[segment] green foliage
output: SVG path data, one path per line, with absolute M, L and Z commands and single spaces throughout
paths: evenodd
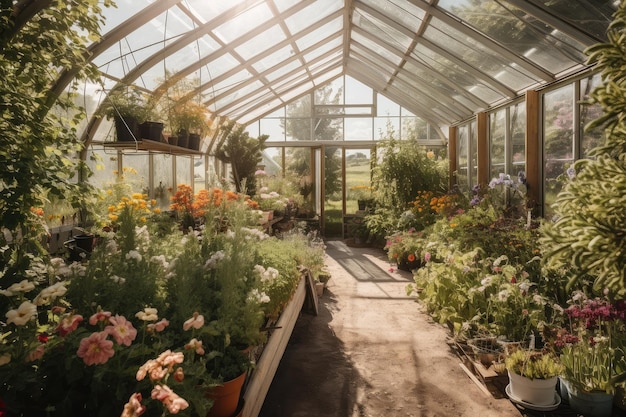
M 546 257 L 548 262 L 557 265 L 573 264 L 575 268 L 569 282 L 571 288 L 577 285 L 582 277 L 588 274 L 595 276 L 595 287 L 599 290 L 605 288 L 626 293 L 626 191 L 626 103 L 626 77 L 623 71 L 626 60 L 623 50 L 624 40 L 626 36 L 626 5 L 622 2 L 608 31 L 609 42 L 589 48 L 590 62 L 595 62 L 602 72 L 603 84 L 593 91 L 590 102 L 602 105 L 605 115 L 591 123 L 590 128 L 604 126 L 608 134 L 605 144 L 590 151 L 595 159 L 577 161 L 569 173 L 571 178 L 558 195 L 553 206 L 556 222 L 544 224 L 542 243 L 546 245 Z
M 223 130 L 224 140 L 218 144 L 215 150 L 215 155 L 218 159 L 231 165 L 232 173 L 232 180 L 235 186 L 237 192 L 243 192 L 251 196 L 256 194 L 256 183 L 255 174 L 257 167 L 262 162 L 262 151 L 265 147 L 264 143 L 270 137 L 267 135 L 262 135 L 257 138 L 251 138 L 243 126 L 230 122 Z
M 549 379 L 560 375 L 563 369 L 558 358 L 553 353 L 547 352 L 538 352 L 521 349 L 517 349 L 506 357 L 505 362 L 507 369 L 512 372 L 530 379 Z
M 437 193 L 445 193 L 448 184 L 447 173 L 447 163 L 443 160 L 437 160 L 412 140 L 400 141 L 393 138 L 394 132 L 390 131 L 386 140 L 379 142 L 377 151 L 379 155 L 379 162 L 374 166 L 372 184 L 375 197 L 377 210 L 388 211 L 391 215 L 396 217 L 409 208 L 409 204 L 414 201 L 420 191 L 431 191 Z M 387 234 L 395 230 L 389 229 Z
M 77 128 L 85 113 L 73 103 L 77 84 L 73 84 L 61 95 L 53 87 L 61 71 L 72 71 L 76 73 L 76 82 L 87 79 L 96 80 L 97 69 L 83 53 L 88 42 L 97 40 L 99 28 L 102 22 L 101 5 L 110 6 L 112 2 L 84 1 L 53 1 L 21 26 L 14 2 L 4 2 L 0 14 L 2 21 L 0 36 L 0 158 L 0 225 L 6 232 L 0 239 L 0 271 L 4 288 L 23 279 L 34 258 L 46 256 L 46 250 L 41 244 L 45 235 L 45 227 L 40 216 L 34 215 L 31 210 L 45 206 L 47 196 L 66 199 L 76 208 L 82 208 L 81 201 L 91 190 L 87 184 L 75 181 L 79 176 L 83 178 L 89 175 L 88 167 L 76 156 L 82 147 L 77 138 Z

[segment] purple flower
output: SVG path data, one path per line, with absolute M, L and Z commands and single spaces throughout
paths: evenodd
M 576 172 L 573 166 L 570 166 L 566 171 L 567 174 L 570 180 L 574 179 L 576 176 Z

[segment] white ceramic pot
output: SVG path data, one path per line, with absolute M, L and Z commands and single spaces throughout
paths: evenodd
M 548 379 L 531 379 L 508 371 L 510 386 L 510 392 L 513 399 L 531 404 L 542 406 L 549 406 L 554 404 L 556 386 L 558 379 L 556 376 Z

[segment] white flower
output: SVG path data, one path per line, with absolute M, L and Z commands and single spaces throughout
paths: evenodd
M 534 294 L 533 297 L 533 302 L 536 304 L 541 305 L 545 305 L 546 303 L 546 302 L 542 296 L 538 294 Z
M 489 286 L 492 282 L 492 278 L 491 276 L 487 276 L 481 280 L 481 285 L 485 287 Z
M 113 275 L 109 278 L 114 282 L 120 284 L 124 284 L 126 280 L 125 279 L 125 278 L 120 277 L 116 275 Z
M 35 305 L 42 306 L 40 305 L 48 304 L 52 299 L 63 296 L 67 291 L 67 289 L 62 282 L 58 282 L 49 287 L 42 290 L 33 301 Z
M 259 292 L 259 290 L 255 288 L 256 289 L 253 289 L 249 295 L 248 299 L 251 301 L 255 301 L 259 303 L 269 303 L 270 301 L 270 297 L 264 292 Z
M 509 298 L 508 297 L 509 294 L 507 290 L 503 290 L 499 292 L 497 296 L 499 301 L 505 301 Z
M 519 287 L 522 292 L 527 292 L 530 288 L 530 284 L 527 282 L 521 282 L 520 284 L 519 282 Z
M 160 255 L 156 256 L 152 256 L 152 257 L 150 260 L 152 263 L 159 264 L 165 269 L 167 269 L 169 266 L 169 262 L 167 262 L 165 255 Z
M 12 284 L 12 285 L 8 287 L 7 292 L 8 291 L 14 294 L 20 292 L 28 292 L 34 289 L 36 285 L 32 282 L 28 280 L 23 280 L 18 283 Z
M 34 317 L 37 313 L 37 306 L 29 301 L 25 301 L 16 309 L 11 310 L 6 313 L 7 320 L 7 324 L 13 323 L 18 326 L 23 326 Z
M 205 269 L 212 269 L 216 267 L 218 262 L 219 262 L 226 258 L 226 254 L 222 251 L 221 250 L 212 254 L 211 256 L 206 262 L 204 266 Z
M 119 249 L 117 242 L 115 240 L 111 239 L 112 240 L 108 240 L 105 247 L 105 253 L 109 254 L 113 254 L 117 252 Z
M 557 312 L 563 313 L 564 309 L 558 304 L 556 303 L 552 305 L 552 308 Z
M 502 262 L 508 260 L 508 257 L 505 255 L 501 255 L 501 256 L 494 260 L 493 265 L 495 267 L 499 266 Z
M 138 251 L 134 250 L 130 250 L 125 256 L 126 259 L 128 260 L 133 259 L 139 262 L 142 260 L 142 256 Z
M 139 319 L 143 321 L 157 321 L 158 319 L 158 311 L 156 308 L 152 308 L 146 307 L 148 308 L 144 308 L 144 310 L 137 312 L 135 316 Z

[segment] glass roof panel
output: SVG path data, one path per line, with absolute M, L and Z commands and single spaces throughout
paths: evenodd
M 498 93 L 491 88 L 484 85 L 480 88 L 474 88 L 480 81 L 473 77 L 456 64 L 446 58 L 427 48 L 422 45 L 418 45 L 414 51 L 414 58 L 436 71 L 441 73 L 456 84 L 461 86 L 471 92 L 485 102 L 490 103 L 502 99 L 502 95 Z
M 201 67 L 201 78 L 208 81 L 213 80 L 242 64 L 237 60 L 230 54 L 224 54 L 213 60 L 209 63 Z
M 357 32 L 352 31 L 351 36 L 352 40 L 357 43 L 351 47 L 351 49 L 360 48 L 371 50 L 375 54 L 379 55 L 379 60 L 383 60 L 387 61 L 391 65 L 398 65 L 402 61 L 403 57 L 397 55 L 392 51 L 373 41 Z
M 361 2 L 375 9 L 377 9 L 382 13 L 408 29 L 415 31 L 419 28 L 425 15 L 425 11 L 406 0 L 390 0 L 382 2 L 378 0 L 361 0 Z
M 557 37 L 553 34 L 558 31 L 523 11 L 512 6 L 503 7 L 497 0 L 479 0 L 470 4 L 451 0 L 443 0 L 438 5 L 447 10 L 470 24 L 516 53 L 540 65 L 554 74 L 572 67 L 585 60 L 583 45 L 563 34 Z
M 270 9 L 265 2 L 258 2 L 258 4 L 245 10 L 241 13 L 220 25 L 213 31 L 220 40 L 227 44 L 242 36 L 273 18 L 273 15 Z
M 502 56 L 493 51 L 486 48 L 475 40 L 470 38 L 438 19 L 433 18 L 428 28 L 424 33 L 423 37 L 451 53 L 484 73 L 494 77 L 497 75 L 507 74 L 503 77 L 511 82 L 505 84 L 513 90 L 521 90 L 530 85 L 539 81 L 529 73 L 518 66 L 505 62 Z
M 275 44 L 284 41 L 287 37 L 282 29 L 278 25 L 274 25 L 269 29 L 258 35 L 241 45 L 235 48 L 235 51 L 241 55 L 244 59 L 248 60 L 271 47 Z
M 118 0 L 116 3 L 118 8 L 104 7 L 102 9 L 105 20 L 101 27 L 101 33 L 107 33 L 112 29 L 125 21 L 130 17 L 142 11 L 153 1 L 150 0 Z M 119 13 L 119 9 L 124 10 L 124 13 Z
M 607 26 L 616 10 L 618 2 L 614 0 L 586 0 L 578 2 L 566 1 L 540 0 L 539 3 L 554 15 L 570 23 L 589 34 L 599 39 L 605 39 Z
M 215 1 L 197 0 L 185 0 L 184 4 L 189 6 L 187 7 L 204 23 L 212 20 L 229 9 L 237 7 L 246 0 Z M 125 0 L 128 2 L 133 2 L 136 0 Z
M 336 12 L 344 7 L 344 1 L 330 0 L 317 0 L 293 15 L 286 18 L 285 22 L 291 34 L 295 34 Z
M 396 47 L 401 50 L 407 50 L 413 40 L 412 38 L 408 36 L 365 11 L 357 7 L 355 9 L 353 16 L 353 21 L 354 25 L 366 31 L 383 40 L 387 43 Z
M 262 72 L 280 63 L 285 61 L 291 57 L 294 52 L 291 46 L 289 45 L 278 50 L 267 56 L 256 61 L 252 64 L 255 70 L 261 73 Z
M 290 8 L 301 1 L 302 0 L 274 0 L 274 2 L 276 6 L 280 13 L 281 13 Z
M 314 30 L 307 34 L 296 39 L 296 44 L 300 51 L 302 51 L 310 47 L 320 41 L 326 38 L 332 34 L 336 34 L 339 36 L 343 28 L 343 21 L 342 17 L 338 17 L 330 22 Z
M 354 57 L 354 53 L 358 54 L 372 63 L 375 63 L 379 69 L 384 69 L 386 73 L 391 74 L 395 72 L 396 67 L 382 56 L 377 53 L 379 51 L 373 51 L 369 49 L 362 47 L 358 45 L 354 45 L 351 49 L 350 56 Z
M 325 54 L 326 54 L 334 50 L 338 51 L 341 55 L 343 52 L 341 48 L 343 43 L 341 38 L 336 38 L 325 43 L 318 48 L 310 50 L 310 52 L 304 54 L 304 58 L 305 62 L 311 62 Z
M 265 75 L 268 81 L 272 82 L 276 80 L 294 70 L 302 67 L 302 62 L 298 60 L 294 60 L 280 66 L 274 71 L 270 73 Z

